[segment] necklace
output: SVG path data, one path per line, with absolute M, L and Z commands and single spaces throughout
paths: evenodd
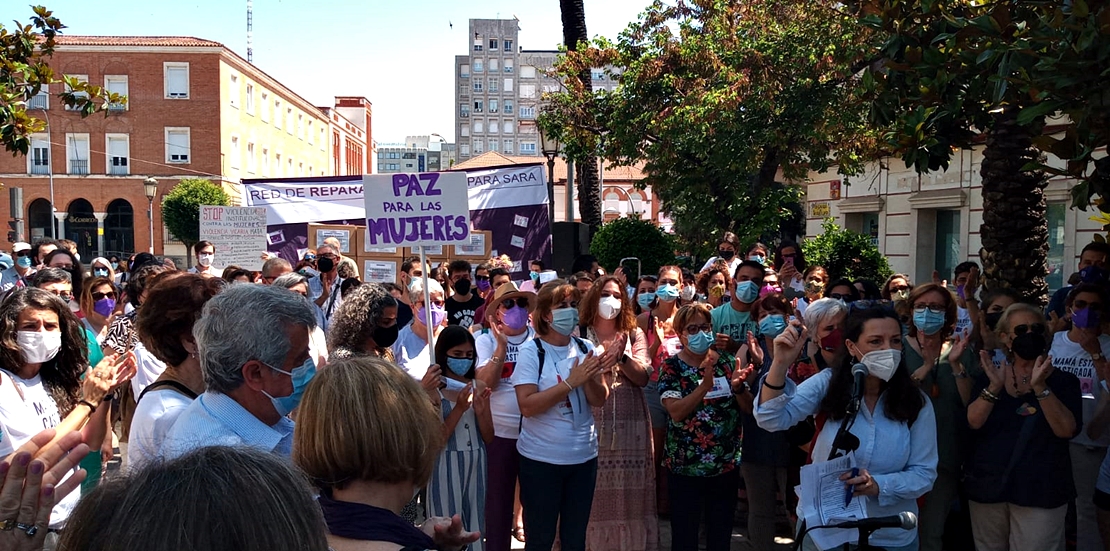
M 1014 378 L 1015 383 L 1016 385 L 1017 380 L 1017 376 L 1012 363 L 1010 366 L 1011 372 Z M 1029 376 L 1025 375 L 1023 375 L 1021 384 L 1026 385 L 1024 384 L 1028 384 L 1029 380 Z

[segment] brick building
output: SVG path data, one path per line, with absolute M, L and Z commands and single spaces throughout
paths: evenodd
M 162 230 L 160 199 L 183 178 L 205 178 L 220 184 L 238 201 L 240 179 L 292 176 L 322 176 L 370 172 L 371 104 L 365 98 L 341 97 L 334 109 L 317 107 L 216 41 L 186 37 L 125 37 L 63 36 L 50 62 L 55 71 L 127 96 L 127 103 L 109 106 L 107 115 L 85 117 L 66 109 L 57 97 L 63 84 L 54 84 L 29 101 L 32 116 L 46 121 L 47 129 L 34 136 L 28 156 L 0 156 L 0 183 L 24 189 L 25 240 L 55 235 L 76 241 L 83 259 L 153 249 L 156 254 L 187 256 L 183 246 Z M 144 179 L 156 178 L 158 193 L 151 203 L 144 191 Z M 10 204 L 0 200 L 0 218 L 11 220 Z M 152 242 L 148 216 L 152 217 L 154 233 Z

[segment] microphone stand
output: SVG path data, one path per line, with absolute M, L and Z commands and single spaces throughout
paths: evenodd
M 881 549 L 872 547 L 869 543 L 869 536 L 878 528 L 872 528 L 858 527 L 859 536 L 857 546 L 857 551 L 869 551 Z M 837 528 L 833 525 L 819 525 L 821 526 L 806 527 L 801 531 L 796 540 L 792 549 L 794 551 L 799 551 L 804 541 L 805 536 L 812 530 L 828 528 Z M 845 543 L 843 548 L 848 549 L 850 544 Z
M 828 459 L 831 460 L 856 450 L 859 446 L 859 440 L 849 432 L 856 419 L 860 405 L 860 398 L 853 398 L 849 403 L 846 409 L 846 415 L 842 420 L 833 442 Z

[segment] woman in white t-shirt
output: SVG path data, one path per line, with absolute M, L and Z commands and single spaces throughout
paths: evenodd
M 105 426 L 108 409 L 98 407 L 110 389 L 134 375 L 134 357 L 107 356 L 95 369 L 88 369 L 86 342 L 82 326 L 66 304 L 49 292 L 34 288 L 25 288 L 16 291 L 5 299 L 0 309 L 0 343 L 14 343 L 0 346 L 0 425 L 0 457 L 7 456 L 46 428 L 55 428 L 59 436 L 78 430 Z M 62 529 L 79 496 L 73 492 L 55 505 L 49 523 L 51 529 Z
M 415 279 L 409 290 L 410 302 L 417 307 L 412 322 L 401 330 L 392 348 L 395 363 L 413 377 L 421 382 L 434 404 L 439 404 L 438 389 L 443 381 L 441 367 L 432 365 L 433 361 L 430 343 L 432 335 L 436 335 L 446 326 L 447 314 L 443 287 L 437 280 L 428 279 L 428 292 L 431 305 L 432 331 L 430 336 L 425 305 L 425 292 L 423 286 L 423 279 Z
M 165 370 L 137 396 L 137 406 L 133 415 L 127 452 L 128 463 L 131 468 L 139 468 L 156 458 L 165 436 L 178 417 L 206 387 L 197 353 L 197 346 L 192 334 L 193 326 L 201 314 L 204 304 L 226 286 L 223 280 L 194 274 L 177 273 L 157 280 L 147 291 L 143 305 L 136 319 L 136 331 L 146 351 L 165 364 Z
M 578 309 L 579 291 L 562 280 L 544 284 L 538 295 L 533 321 L 538 337 L 520 346 L 512 381 L 523 419 L 517 446 L 521 456 L 520 471 L 520 496 L 525 515 L 528 548 L 551 549 L 558 529 L 562 549 L 568 551 L 584 551 L 597 471 L 598 442 L 591 408 L 604 406 L 609 392 L 609 375 L 624 350 L 614 350 L 595 355 L 592 343 L 571 336 L 579 322 Z

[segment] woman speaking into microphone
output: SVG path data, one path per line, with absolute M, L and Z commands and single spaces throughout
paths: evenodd
M 930 490 L 937 475 L 936 423 L 931 403 L 911 379 L 902 359 L 903 337 L 896 313 L 885 307 L 873 307 L 851 312 L 845 322 L 845 343 L 849 356 L 841 363 L 825 369 L 798 385 L 786 377 L 787 368 L 793 363 L 807 339 L 807 331 L 796 321 L 774 340 L 774 360 L 758 391 L 754 413 L 759 426 L 770 431 L 786 430 L 810 415 L 816 415 L 818 432 L 812 450 L 812 462 L 823 462 L 829 458 L 839 428 L 853 397 L 852 367 L 859 362 L 866 367 L 859 410 L 850 432 L 860 442 L 854 454 L 858 475 L 848 471 L 840 477 L 858 499 L 862 499 L 867 518 L 896 515 L 904 511 L 917 512 L 916 499 Z M 871 545 L 894 551 L 917 550 L 917 531 L 886 528 L 876 531 L 870 538 Z

